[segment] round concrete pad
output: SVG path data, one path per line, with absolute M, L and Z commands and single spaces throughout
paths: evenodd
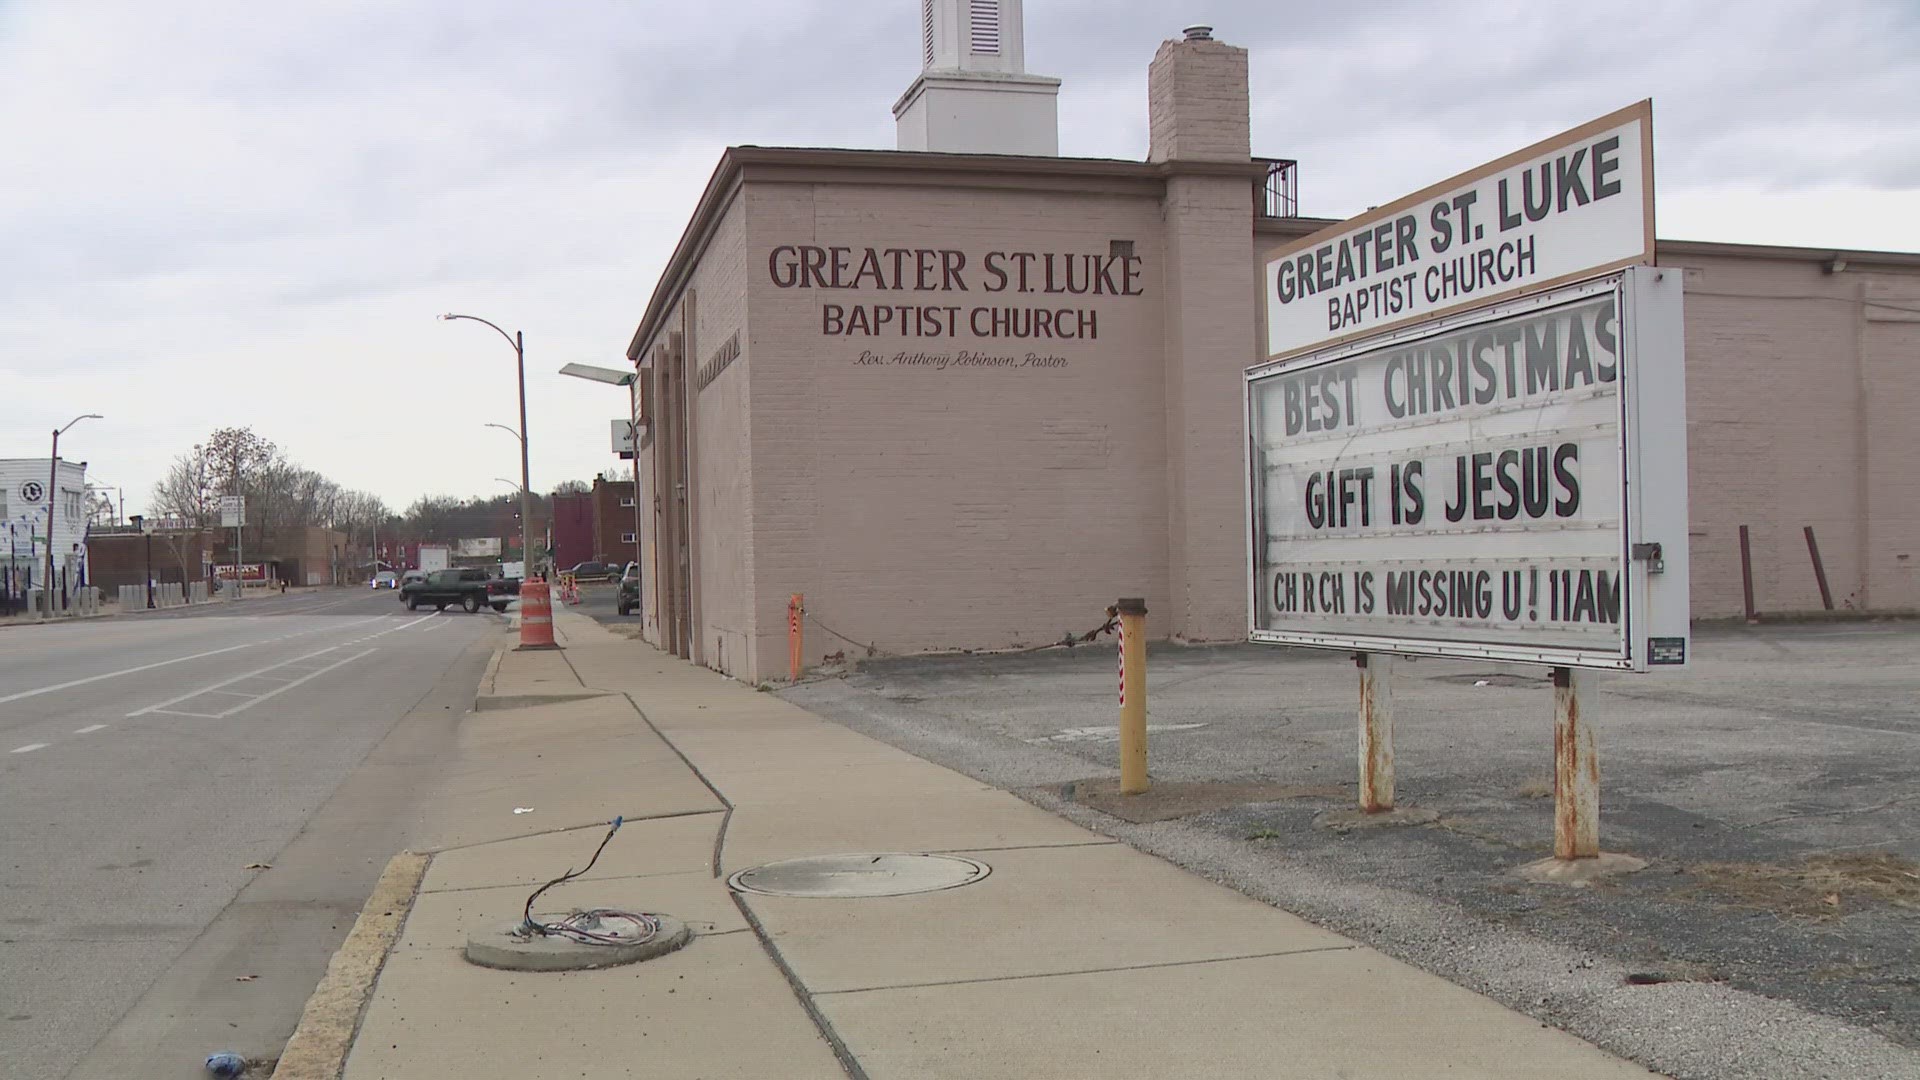
M 464 955 L 469 962 L 479 966 L 514 971 L 570 971 L 603 968 L 639 962 L 678 950 L 690 940 L 692 934 L 685 923 L 669 916 L 655 915 L 660 925 L 658 933 L 647 940 L 624 944 L 589 944 L 559 936 L 522 935 L 520 922 L 504 924 L 469 936 Z M 562 913 L 536 915 L 541 922 L 552 922 L 564 917 Z
M 1550 857 L 1516 867 L 1513 872 L 1525 880 L 1542 884 L 1555 884 L 1579 888 L 1604 878 L 1637 872 L 1648 865 L 1646 861 L 1630 855 L 1604 852 L 1595 857 L 1566 860 Z
M 1323 812 L 1314 819 L 1314 825 L 1342 833 L 1358 829 L 1421 825 L 1436 822 L 1440 815 L 1434 810 L 1412 807 L 1396 807 L 1392 809 L 1369 813 L 1356 808 Z
M 729 885 L 737 891 L 783 896 L 829 898 L 885 897 L 937 891 L 971 884 L 985 878 L 991 871 L 986 864 L 959 856 L 892 853 L 867 853 L 811 857 L 772 863 L 740 871 L 729 877 Z

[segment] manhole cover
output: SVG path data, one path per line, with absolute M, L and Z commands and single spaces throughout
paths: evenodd
M 783 896 L 833 898 L 884 897 L 937 891 L 971 884 L 985 878 L 992 871 L 986 864 L 960 856 L 923 854 L 871 853 L 822 856 L 782 861 L 738 871 L 729 878 L 729 885 L 737 891 Z

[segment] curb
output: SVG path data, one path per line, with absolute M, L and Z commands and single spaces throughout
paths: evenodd
M 327 970 L 308 1000 L 296 1029 L 283 1050 L 273 1074 L 276 1080 L 338 1080 L 344 1068 L 363 1012 L 387 956 L 409 914 L 431 856 L 404 851 L 390 859 L 345 941 L 329 962 Z
M 480 685 L 483 689 L 481 696 L 489 696 L 493 695 L 498 670 L 503 658 L 505 650 L 496 648 L 492 653 L 481 678 Z

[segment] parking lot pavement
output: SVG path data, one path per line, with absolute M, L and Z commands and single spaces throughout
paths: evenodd
M 1431 824 L 1337 832 L 1315 819 L 1355 804 L 1357 674 L 1345 654 L 1248 646 L 1155 648 L 1149 659 L 1150 764 L 1156 783 L 1196 785 L 1162 809 L 1167 819 L 1130 821 L 1091 808 L 1086 781 L 1118 772 L 1112 646 L 1026 655 L 874 660 L 852 676 L 803 684 L 784 693 L 809 709 L 985 780 L 1370 943 L 1675 1076 L 1811 1076 L 1920 1075 L 1920 1057 L 1884 1043 L 1920 1049 L 1920 676 L 1920 622 L 1872 622 L 1703 629 L 1696 637 L 1694 666 L 1684 672 L 1595 678 L 1583 704 L 1598 725 L 1603 847 L 1648 859 L 1647 870 L 1578 890 L 1522 882 L 1511 869 L 1552 852 L 1552 696 L 1540 669 L 1429 660 L 1399 664 L 1395 742 L 1399 804 L 1437 812 Z

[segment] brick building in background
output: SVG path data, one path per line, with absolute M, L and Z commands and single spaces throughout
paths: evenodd
M 594 498 L 591 492 L 566 493 L 556 492 L 551 496 L 552 512 L 552 560 L 559 571 L 594 559 L 597 536 L 595 527 Z
M 1019 0 L 930 0 L 921 77 L 896 108 L 904 152 L 731 147 L 723 155 L 631 338 L 642 485 L 643 617 L 649 641 L 747 681 L 785 671 L 788 595 L 827 625 L 891 652 L 1003 648 L 1047 642 L 1097 624 L 1115 596 L 1145 595 L 1154 637 L 1244 639 L 1248 617 L 1242 370 L 1261 361 L 1258 282 L 1269 254 L 1332 222 L 1294 217 L 1287 164 L 1251 157 L 1247 53 L 1196 30 L 1161 46 L 1148 69 L 1149 154 L 1145 162 L 1058 158 L 1036 128 L 1052 121 L 1051 81 L 1023 75 Z M 1920 469 L 1920 255 L 1659 241 L 1657 263 L 1685 268 L 1694 616 L 1741 613 L 1739 527 L 1750 526 L 1758 607 L 1772 612 L 1821 606 L 1801 528 L 1815 525 L 1837 601 L 1856 610 L 1920 608 Z M 809 626 L 809 659 L 846 647 Z
M 633 481 L 610 481 L 602 477 L 596 477 L 592 492 L 595 545 L 595 558 L 616 567 L 638 559 L 634 488 Z

